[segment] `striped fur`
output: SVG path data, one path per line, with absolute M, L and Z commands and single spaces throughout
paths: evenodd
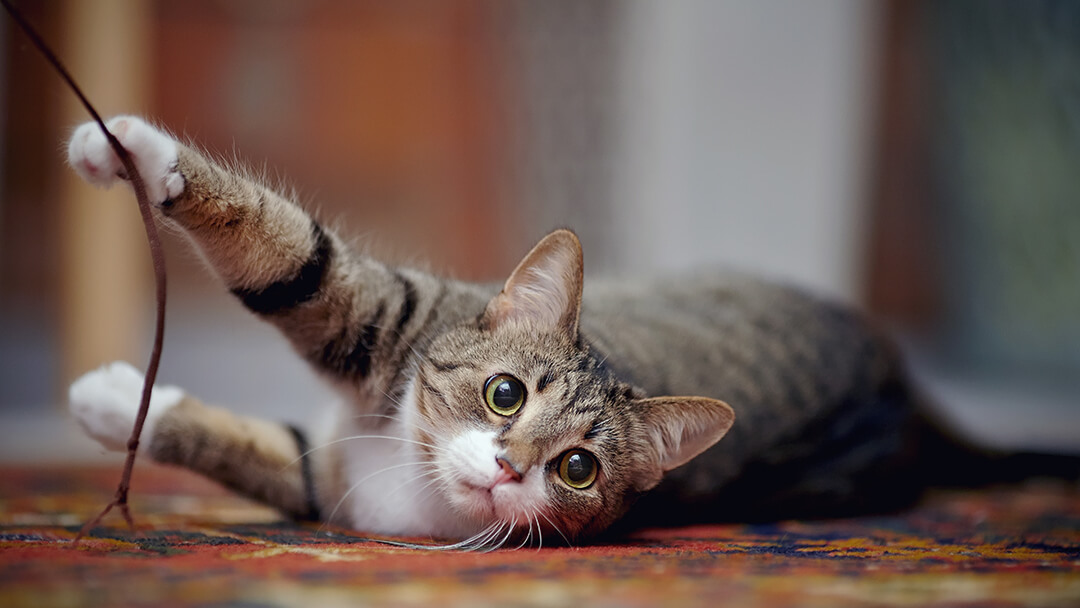
M 190 396 L 156 417 L 150 451 L 155 460 L 187 466 L 298 518 L 311 511 L 301 465 L 311 465 L 319 508 L 328 520 L 374 532 L 462 538 L 461 547 L 596 536 L 624 515 L 639 497 L 661 484 L 637 511 L 657 524 L 691 512 L 719 518 L 775 503 L 777 496 L 840 502 L 859 495 L 865 475 L 902 466 L 913 410 L 892 351 L 859 316 L 790 289 L 731 275 L 703 275 L 634 283 L 583 282 L 581 245 L 570 231 L 554 231 L 527 254 L 500 290 L 389 266 L 353 250 L 291 199 L 128 116 L 110 123 L 137 159 L 172 159 L 139 167 L 145 178 L 160 183 L 159 215 L 183 231 L 224 284 L 248 309 L 283 332 L 297 352 L 346 396 L 346 403 L 328 425 L 312 437 L 313 452 L 302 456 L 289 429 L 203 405 Z M 112 180 L 107 153 L 95 154 L 93 134 L 77 131 L 69 153 L 76 171 L 96 184 Z M 520 383 L 523 406 L 502 414 L 486 402 L 486 384 L 504 375 Z M 592 456 L 596 478 L 583 488 L 567 482 L 569 456 Z M 805 475 L 790 472 L 802 461 Z

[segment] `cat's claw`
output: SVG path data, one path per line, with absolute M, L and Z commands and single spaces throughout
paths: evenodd
M 176 140 L 137 117 L 131 116 L 117 116 L 105 122 L 107 127 L 131 156 L 144 182 L 151 203 L 158 205 L 177 197 L 183 192 L 185 181 L 178 169 L 178 152 Z M 105 135 L 96 122 L 88 122 L 79 126 L 74 132 L 68 144 L 68 161 L 77 174 L 90 184 L 102 187 L 109 187 L 117 177 L 126 179 L 121 161 L 110 145 Z
M 144 376 L 127 362 L 115 362 L 87 373 L 74 382 L 69 389 L 69 409 L 85 432 L 107 449 L 115 451 L 125 451 L 140 406 Z M 149 411 L 143 428 L 140 452 L 145 451 L 153 434 L 155 424 L 166 411 L 180 402 L 184 397 L 184 393 L 180 388 L 172 386 L 154 386 L 151 395 Z

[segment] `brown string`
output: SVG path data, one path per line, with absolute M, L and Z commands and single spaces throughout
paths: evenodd
M 166 293 L 166 278 L 164 257 L 156 225 L 154 221 L 144 182 L 128 152 L 105 126 L 100 116 L 57 57 L 34 29 L 8 0 L 0 0 L 6 10 L 76 95 L 105 135 L 124 167 L 126 174 L 132 185 L 144 225 L 154 269 L 156 292 L 156 318 L 154 342 L 144 381 L 140 405 L 133 429 L 127 445 L 128 451 L 122 474 L 113 500 L 95 517 L 83 526 L 75 539 L 75 544 L 96 526 L 113 508 L 119 508 L 130 528 L 135 528 L 128 504 L 131 477 L 140 437 L 148 411 L 151 392 L 159 366 L 163 342 Z

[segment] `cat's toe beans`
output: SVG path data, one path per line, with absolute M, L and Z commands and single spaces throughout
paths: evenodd
M 140 407 L 143 377 L 133 366 L 123 362 L 116 362 L 85 374 L 72 384 L 69 391 L 70 410 L 85 432 L 109 450 L 124 451 Z M 181 401 L 184 395 L 180 388 L 165 386 L 155 386 L 151 394 L 150 406 L 143 430 L 143 440 L 153 437 L 153 427 L 164 412 Z
M 153 204 L 159 204 L 179 196 L 184 189 L 184 180 L 177 167 L 178 149 L 174 139 L 136 116 L 119 116 L 109 120 L 105 125 L 131 157 L 146 187 L 147 194 Z M 97 123 L 89 122 L 79 126 L 73 134 L 68 147 L 69 163 L 84 180 L 97 186 L 108 186 L 118 177 L 123 176 L 123 165 Z
M 115 180 L 121 167 L 121 163 L 109 145 L 107 140 L 96 123 L 90 122 L 79 126 L 72 135 L 68 147 L 68 157 L 69 163 L 76 172 L 84 181 L 99 186 L 108 186 Z
M 132 398 L 130 392 L 123 387 L 121 383 L 117 383 L 107 367 L 87 373 L 72 384 L 69 390 L 69 407 L 76 420 L 87 434 L 108 449 L 118 451 L 125 449 L 126 441 L 131 431 L 138 409 L 138 397 Z

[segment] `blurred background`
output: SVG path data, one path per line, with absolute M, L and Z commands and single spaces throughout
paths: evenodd
M 894 329 L 918 378 L 949 419 L 978 439 L 1008 447 L 1080 450 L 1080 4 L 1073 2 L 774 0 L 353 1 L 349 0 L 37 0 L 18 3 L 54 45 L 102 114 L 143 114 L 225 158 L 239 157 L 296 190 L 321 217 L 388 258 L 468 279 L 502 278 L 536 239 L 554 227 L 571 226 L 583 237 L 588 273 L 636 276 L 717 264 L 774 277 L 862 307 Z M 145 239 L 130 191 L 95 192 L 65 168 L 64 141 L 73 126 L 88 119 L 53 72 L 6 17 L 0 19 L 0 461 L 52 461 L 105 458 L 65 417 L 66 386 L 75 376 L 114 359 L 127 359 L 144 369 L 152 337 L 153 287 Z M 212 280 L 176 235 L 167 235 L 170 300 L 160 380 L 238 410 L 301 422 L 332 398 L 274 331 L 248 315 Z

